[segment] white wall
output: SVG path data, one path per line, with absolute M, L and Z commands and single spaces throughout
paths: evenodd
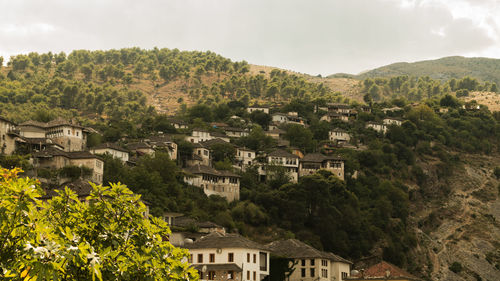
M 210 264 L 209 259 L 209 254 L 215 254 L 215 260 L 214 264 L 234 263 L 244 270 L 242 272 L 242 278 L 239 280 L 248 281 L 253 281 L 253 272 L 257 273 L 256 274 L 256 280 L 258 281 L 263 279 L 263 277 L 269 275 L 269 252 L 255 249 L 227 248 L 223 248 L 221 252 L 217 254 L 217 248 L 211 249 L 190 249 L 189 251 L 192 257 L 192 264 L 199 264 L 198 258 L 198 254 L 203 254 L 203 260 L 202 264 Z M 266 263 L 267 265 L 267 270 L 263 271 L 260 270 L 260 252 L 265 252 L 267 255 Z M 233 253 L 234 258 L 233 262 L 228 262 L 228 253 Z M 250 262 L 247 262 L 247 254 L 250 254 Z M 247 279 L 247 271 L 251 272 L 250 273 L 250 279 Z M 256 256 L 255 263 L 253 258 L 254 254 Z

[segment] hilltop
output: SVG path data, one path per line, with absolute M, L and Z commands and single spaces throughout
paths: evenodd
M 490 81 L 500 84 L 500 59 L 484 58 L 469 58 L 458 56 L 451 56 L 433 60 L 420 61 L 411 63 L 405 62 L 400 62 L 380 67 L 355 75 L 344 74 L 342 73 L 330 75 L 329 78 L 346 77 L 358 79 L 381 77 L 388 77 L 404 75 L 419 77 L 429 76 L 433 79 L 444 81 L 449 80 L 453 78 L 458 79 L 467 76 L 475 77 L 483 81 Z

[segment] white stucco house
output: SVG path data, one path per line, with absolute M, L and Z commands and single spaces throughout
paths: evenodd
M 238 234 L 226 234 L 214 232 L 197 240 L 191 244 L 184 245 L 189 251 L 191 255 L 189 260 L 198 271 L 200 276 L 200 280 L 221 280 L 260 281 L 269 275 L 270 267 L 270 252 L 264 246 L 245 238 Z
M 326 252 L 318 250 L 296 239 L 289 239 L 287 240 L 274 241 L 266 245 L 271 252 L 273 257 L 272 264 L 274 259 L 285 258 L 294 260 L 294 269 L 287 281 L 329 281 L 334 280 L 341 281 L 350 276 L 350 268 L 353 263 L 345 259 L 330 252 Z

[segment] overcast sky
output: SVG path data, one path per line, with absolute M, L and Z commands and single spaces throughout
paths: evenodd
M 7 58 L 15 54 L 32 52 L 62 51 L 69 52 L 75 49 L 106 49 L 138 46 L 143 48 L 164 47 L 185 50 L 210 50 L 235 60 L 245 60 L 249 63 L 279 67 L 306 73 L 326 75 L 339 72 L 358 73 L 372 68 L 399 61 L 416 61 L 454 55 L 495 57 L 500 58 L 500 0 L 156 0 L 43 0 L 0 0 L 0 56 Z

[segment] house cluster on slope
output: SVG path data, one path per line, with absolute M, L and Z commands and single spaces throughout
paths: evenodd
M 175 246 L 186 248 L 190 251 L 189 261 L 198 272 L 201 280 L 218 280 L 222 281 L 231 280 L 251 281 L 272 280 L 305 281 L 356 280 L 386 280 L 415 281 L 420 279 L 393 265 L 383 261 L 374 260 L 366 269 L 358 270 L 353 270 L 353 263 L 333 253 L 319 250 L 297 239 L 289 239 L 279 240 L 264 244 L 258 243 L 235 233 L 226 233 L 224 228 L 212 222 L 200 222 L 177 213 L 165 213 L 165 218 L 172 230 L 169 240 Z
M 261 181 L 272 179 L 279 170 L 288 176 L 291 182 L 297 182 L 300 177 L 310 175 L 320 170 L 329 171 L 343 181 L 345 176 L 344 159 L 335 154 L 336 147 L 356 148 L 351 144 L 357 142 L 349 131 L 333 125 L 328 134 L 328 141 L 322 143 L 322 153 L 314 153 L 304 154 L 303 149 L 292 147 L 286 137 L 286 126 L 290 124 L 308 127 L 308 121 L 296 112 L 271 112 L 277 109 L 265 106 L 254 105 L 247 108 L 248 114 L 258 111 L 268 114 L 271 121 L 264 134 L 275 140 L 276 148 L 266 151 L 258 151 L 236 145 L 235 140 L 249 135 L 251 124 L 237 116 L 231 116 L 233 126 L 223 123 L 210 123 L 211 129 L 190 128 L 191 124 L 178 118 L 170 118 L 170 123 L 180 134 L 170 135 L 162 134 L 124 143 L 105 143 L 87 148 L 88 135 L 95 130 L 81 126 L 73 121 L 58 119 L 46 123 L 30 121 L 19 124 L 0 118 L 0 147 L 3 154 L 11 154 L 18 151 L 32 154 L 31 162 L 35 169 L 35 176 L 40 175 L 49 170 L 59 170 L 69 166 L 85 167 L 90 173 L 81 176 L 96 183 L 102 183 L 104 171 L 103 162 L 99 155 L 108 154 L 130 165 L 134 165 L 139 157 L 146 155 L 153 155 L 160 150 L 165 152 L 183 168 L 185 183 L 200 187 L 206 195 L 219 195 L 230 201 L 239 200 L 240 188 L 240 176 L 234 171 L 244 171 L 250 167 L 256 167 Z M 333 120 L 349 123 L 358 117 L 359 112 L 370 112 L 370 108 L 363 106 L 355 108 L 346 104 L 333 103 L 314 108 L 321 120 L 335 123 Z M 217 145 L 232 145 L 236 154 L 231 156 L 233 171 L 215 169 L 213 157 Z M 401 125 L 402 119 L 388 116 L 379 123 L 367 122 L 365 126 L 384 134 L 391 125 Z M 192 143 L 193 149 L 192 155 L 186 159 L 179 159 L 178 144 L 179 138 Z M 393 115 L 398 112 L 398 108 L 390 108 L 383 112 Z M 70 179 L 58 178 L 55 184 L 63 184 Z

